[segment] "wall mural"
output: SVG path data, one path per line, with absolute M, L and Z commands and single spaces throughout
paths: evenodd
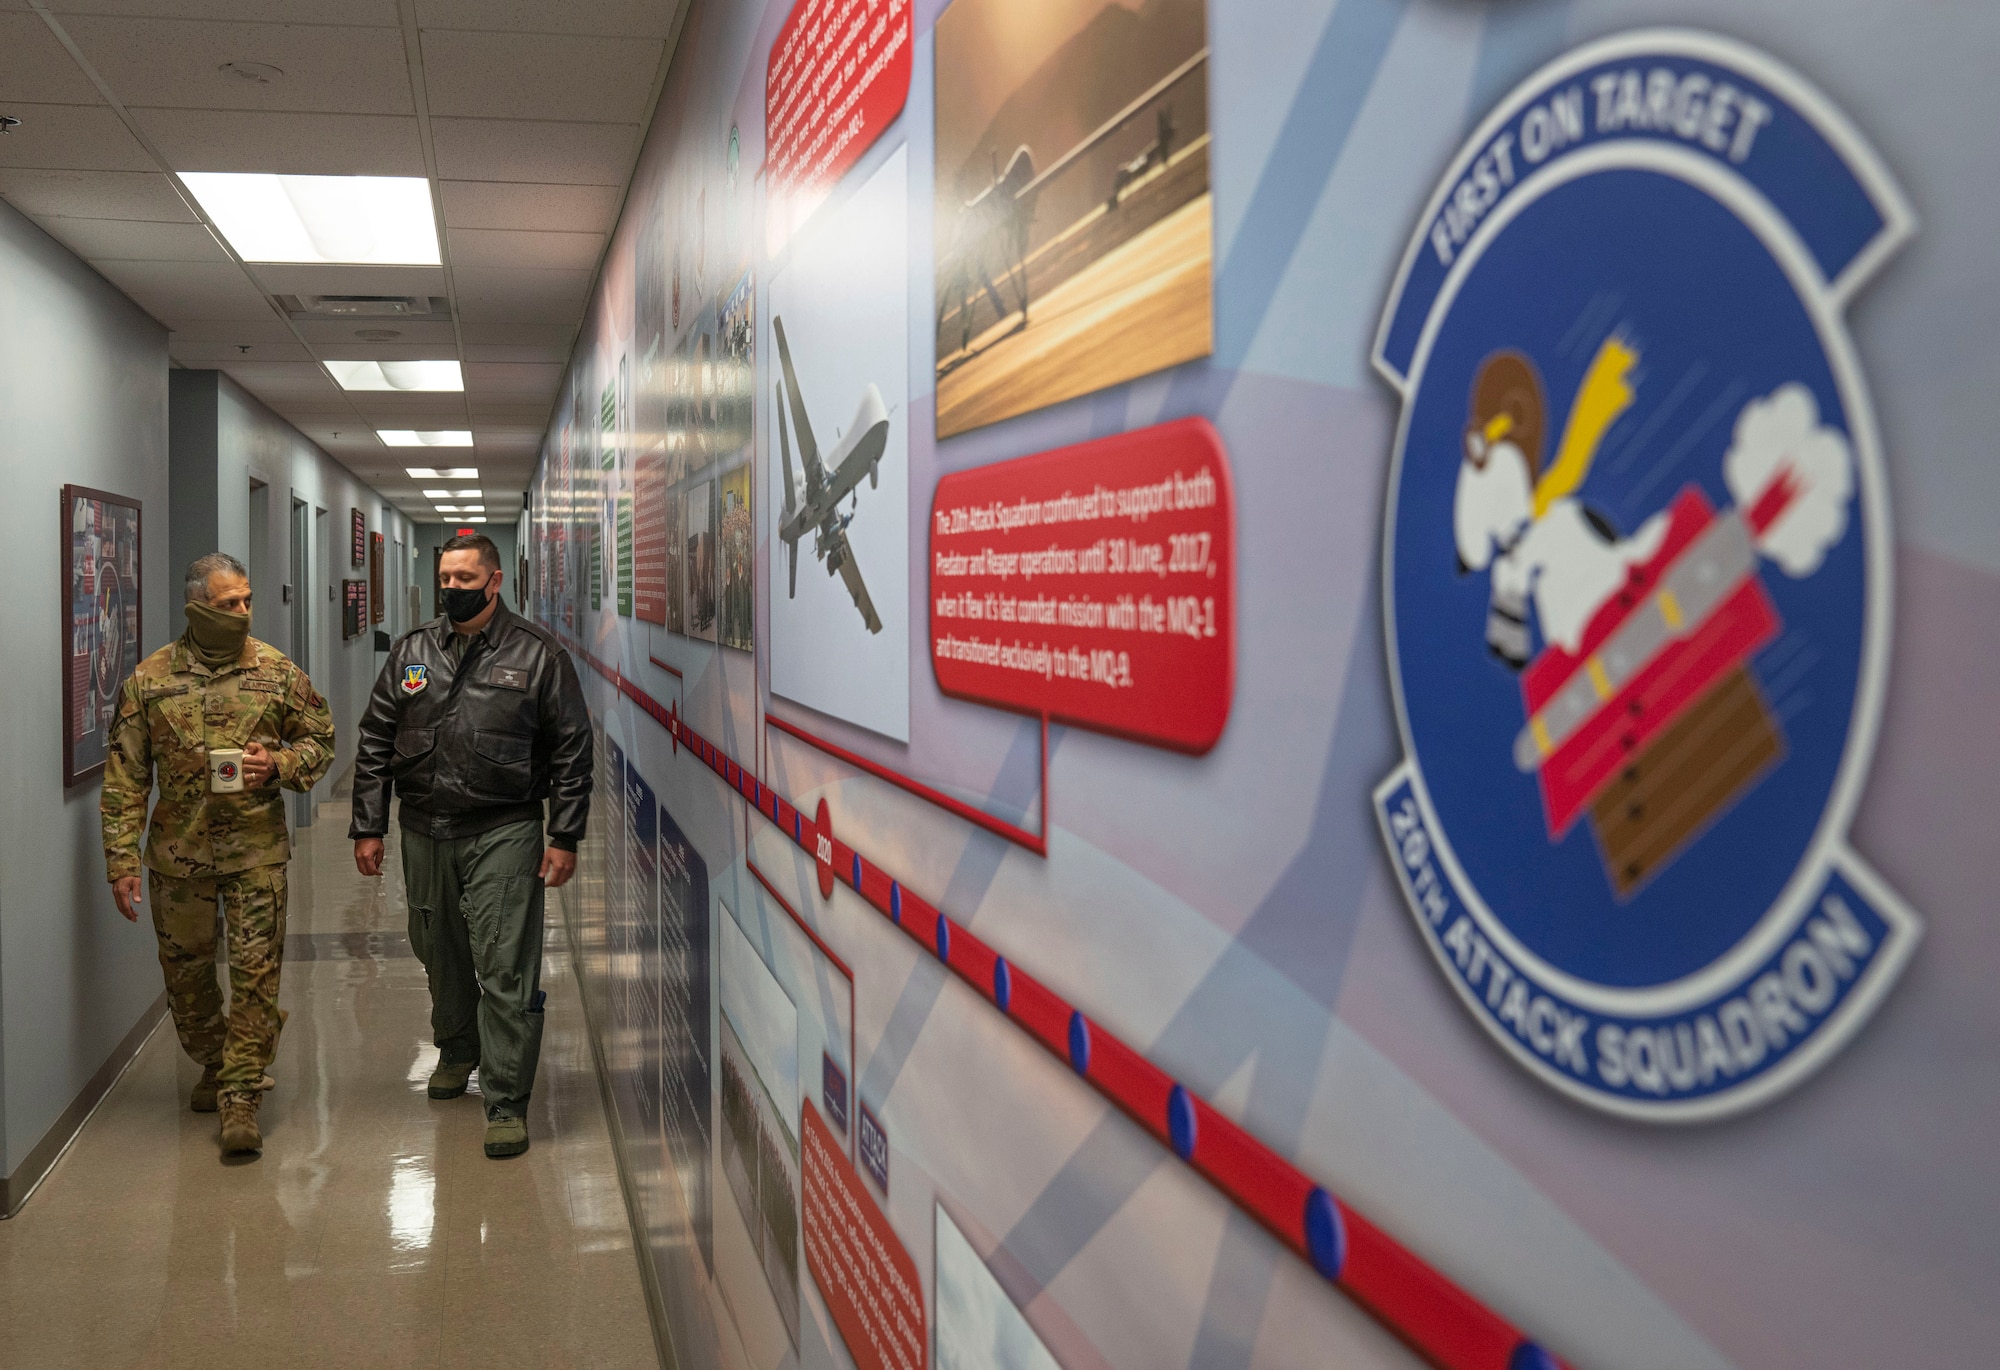
M 1937 1239 L 2000 1203 L 2000 1164 L 1964 1141 L 2000 1127 L 2000 1068 L 1966 1046 L 2000 1031 L 1980 847 L 2000 790 L 1998 629 L 2000 544 L 1960 514 L 1988 463 L 1974 302 L 2000 286 L 1943 128 L 1994 127 L 2000 94 L 1951 63 L 1947 38 L 1848 0 L 1808 33 L 1778 0 L 1715 8 L 1693 0 L 1320 0 L 1277 15 L 1229 0 L 778 0 L 692 8 L 529 492 L 529 607 L 578 657 L 602 749 L 582 876 L 563 896 L 648 1260 L 654 1313 L 689 1364 L 958 1370 L 1150 1367 L 1967 1364 L 2000 1336 L 2000 1246 Z

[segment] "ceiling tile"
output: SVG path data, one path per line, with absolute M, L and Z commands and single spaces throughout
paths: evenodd
M 644 118 L 663 47 L 662 42 L 614 38 L 444 30 L 423 34 L 424 71 L 429 105 L 434 116 L 512 118 L 526 108 L 549 119 L 608 122 L 636 122 Z
M 564 345 L 525 346 L 480 344 L 467 342 L 463 348 L 464 358 L 468 363 L 481 362 L 504 363 L 552 363 L 559 366 L 568 360 L 569 348 Z
M 250 267 L 256 277 L 270 292 L 293 294 L 338 294 L 442 296 L 447 292 L 443 267 L 346 265 L 301 263 L 255 263 Z M 398 327 L 397 321 L 390 319 L 381 321 L 382 327 Z M 356 324 L 352 327 L 373 326 L 374 319 L 367 324 Z
M 292 362 L 241 360 L 222 364 L 220 368 L 245 388 L 268 404 L 282 398 L 333 401 L 340 399 L 340 392 L 323 367 L 314 362 Z
M 356 412 L 381 427 L 411 427 L 466 428 L 468 419 L 463 397 L 455 392 L 415 392 L 355 391 L 346 393 L 347 400 Z
M 384 26 L 394 27 L 400 23 L 395 0 L 343 0 L 337 5 L 328 5 L 325 0 L 47 0 L 48 7 L 60 15 L 82 14 L 174 18 L 222 21 L 285 22 Z
M 425 171 L 417 122 L 413 116 L 150 108 L 131 111 L 176 171 L 264 172 L 303 175 L 423 176 Z
M 563 367 L 559 364 L 468 363 L 463 368 L 469 397 L 475 401 L 485 396 L 510 397 L 532 396 L 552 400 L 561 380 Z
M 113 260 L 144 260 L 225 263 L 230 259 L 203 225 L 57 216 L 36 216 L 38 224 L 77 255 L 94 262 Z
M 185 366 L 214 368 L 226 362 L 240 362 L 244 360 L 309 362 L 313 360 L 310 350 L 294 342 L 258 342 L 239 344 L 229 342 L 193 338 L 177 331 L 169 336 L 169 356 Z M 248 352 L 241 351 L 241 347 L 248 347 Z
M 497 345 L 548 348 L 558 353 L 561 360 L 567 360 L 576 331 L 574 325 L 519 324 L 465 321 L 461 327 L 468 349 L 474 345 Z M 525 359 L 494 357 L 487 360 L 521 360 Z
M 316 425 L 331 433 L 346 435 L 341 441 L 359 441 L 376 446 L 372 428 L 342 401 L 328 401 L 281 397 L 271 403 L 271 407 L 297 426 Z
M 496 229 L 452 229 L 448 231 L 449 249 L 454 267 L 521 267 L 594 271 L 605 241 L 603 234 L 586 232 L 545 232 Z
M 560 5 L 541 0 L 418 0 L 417 17 L 423 29 L 468 29 L 542 33 L 585 34 L 666 39 L 682 5 L 681 0 L 564 0 Z
M 0 169 L 0 195 L 30 216 L 58 215 L 71 217 L 183 223 L 196 223 L 197 218 L 180 197 L 170 179 L 155 172 Z
M 263 296 L 233 264 L 109 261 L 96 264 L 99 271 L 139 304 L 171 328 L 186 320 L 223 321 L 272 319 L 271 308 Z
M 349 340 L 315 345 L 314 355 L 325 359 L 348 360 L 407 361 L 440 359 L 456 351 L 448 342 L 441 345 L 399 341 L 379 344 L 362 340 Z
M 375 355 L 357 335 L 361 330 L 395 331 L 399 336 L 392 341 L 399 346 L 415 347 L 431 357 L 452 355 L 456 345 L 456 337 L 450 321 L 387 319 L 369 320 L 324 320 L 302 319 L 295 321 L 299 333 L 323 355 L 367 358 Z
M 503 423 L 513 425 L 544 425 L 552 409 L 551 401 L 528 402 L 468 396 L 469 405 L 475 425 L 486 423 Z
M 82 104 L 99 104 L 102 97 L 39 16 L 26 12 L 0 13 L 0 89 L 10 101 Z
M 618 186 L 593 186 L 507 183 L 484 181 L 445 181 L 441 183 L 445 220 L 452 229 L 472 228 L 557 231 L 610 232 L 622 197 Z
M 9 103 L 6 111 L 23 122 L 0 140 L 0 167 L 124 171 L 157 171 L 156 165 L 108 106 Z
M 84 54 L 127 106 L 414 114 L 402 37 L 398 27 L 360 28 L 314 24 L 242 23 L 76 15 L 62 21 Z M 254 62 L 278 67 L 285 74 L 266 85 L 218 70 L 230 62 Z
M 454 180 L 617 186 L 623 185 L 633 156 L 638 129 L 636 124 L 564 123 L 500 119 L 491 120 L 436 118 L 431 122 L 440 178 Z
M 467 321 L 527 323 L 572 322 L 581 315 L 593 274 L 585 271 L 504 270 L 468 268 L 454 271 L 461 317 Z
M 170 347 L 180 343 L 213 344 L 233 348 L 245 344 L 256 346 L 280 344 L 295 345 L 295 339 L 285 323 L 267 309 L 262 318 L 245 321 L 205 320 L 174 321 L 169 340 Z

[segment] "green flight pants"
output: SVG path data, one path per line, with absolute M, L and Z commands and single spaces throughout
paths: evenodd
M 544 889 L 538 875 L 544 848 L 541 822 L 532 818 L 459 839 L 433 839 L 405 826 L 401 834 L 411 944 L 429 976 L 434 1037 L 444 1063 L 477 1063 L 488 1115 L 525 1116 L 538 1062 L 543 1016 L 537 1001 L 543 946 Z

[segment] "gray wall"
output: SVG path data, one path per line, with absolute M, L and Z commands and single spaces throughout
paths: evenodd
M 243 560 L 253 573 L 254 634 L 300 660 L 329 702 L 336 725 L 336 762 L 308 802 L 295 803 L 294 822 L 310 822 L 317 801 L 330 795 L 353 758 L 354 727 L 384 658 L 374 650 L 374 624 L 358 638 L 342 639 L 339 589 L 342 579 L 368 579 L 368 568 L 352 566 L 350 510 L 361 509 L 369 533 L 385 534 L 384 586 L 389 610 L 381 628 L 393 635 L 413 626 L 408 593 L 414 571 L 415 527 L 379 495 L 222 372 L 182 369 L 172 374 L 173 555 L 177 569 L 207 551 L 222 550 Z M 305 505 L 307 579 L 293 584 L 293 503 Z M 288 583 L 306 611 L 303 649 L 285 590 Z
M 129 925 L 116 912 L 105 880 L 95 780 L 65 792 L 61 784 L 61 663 L 65 634 L 60 589 L 60 486 L 75 482 L 142 501 L 142 653 L 162 645 L 180 626 L 169 613 L 168 370 L 165 330 L 13 208 L 0 203 L 0 489 L 0 543 L 18 574 L 13 593 L 0 597 L 0 639 L 6 642 L 8 723 L 0 732 L 0 976 L 0 1176 L 12 1173 L 162 992 L 151 927 Z
M 493 540 L 499 550 L 504 574 L 502 593 L 509 608 L 523 612 L 522 601 L 517 598 L 518 580 L 517 550 L 518 540 L 514 522 L 495 522 L 479 525 L 467 525 L 457 522 L 439 524 L 425 523 L 416 525 L 415 532 L 417 584 L 421 587 L 420 623 L 436 616 L 436 607 L 431 578 L 435 555 L 438 548 L 461 527 L 471 526 Z

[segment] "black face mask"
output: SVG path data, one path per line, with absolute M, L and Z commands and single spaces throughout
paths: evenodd
M 488 584 L 477 587 L 449 587 L 442 590 L 441 595 L 445 611 L 450 620 L 456 623 L 465 623 L 475 618 L 486 609 L 489 602 L 488 591 L 491 587 L 490 577 Z

